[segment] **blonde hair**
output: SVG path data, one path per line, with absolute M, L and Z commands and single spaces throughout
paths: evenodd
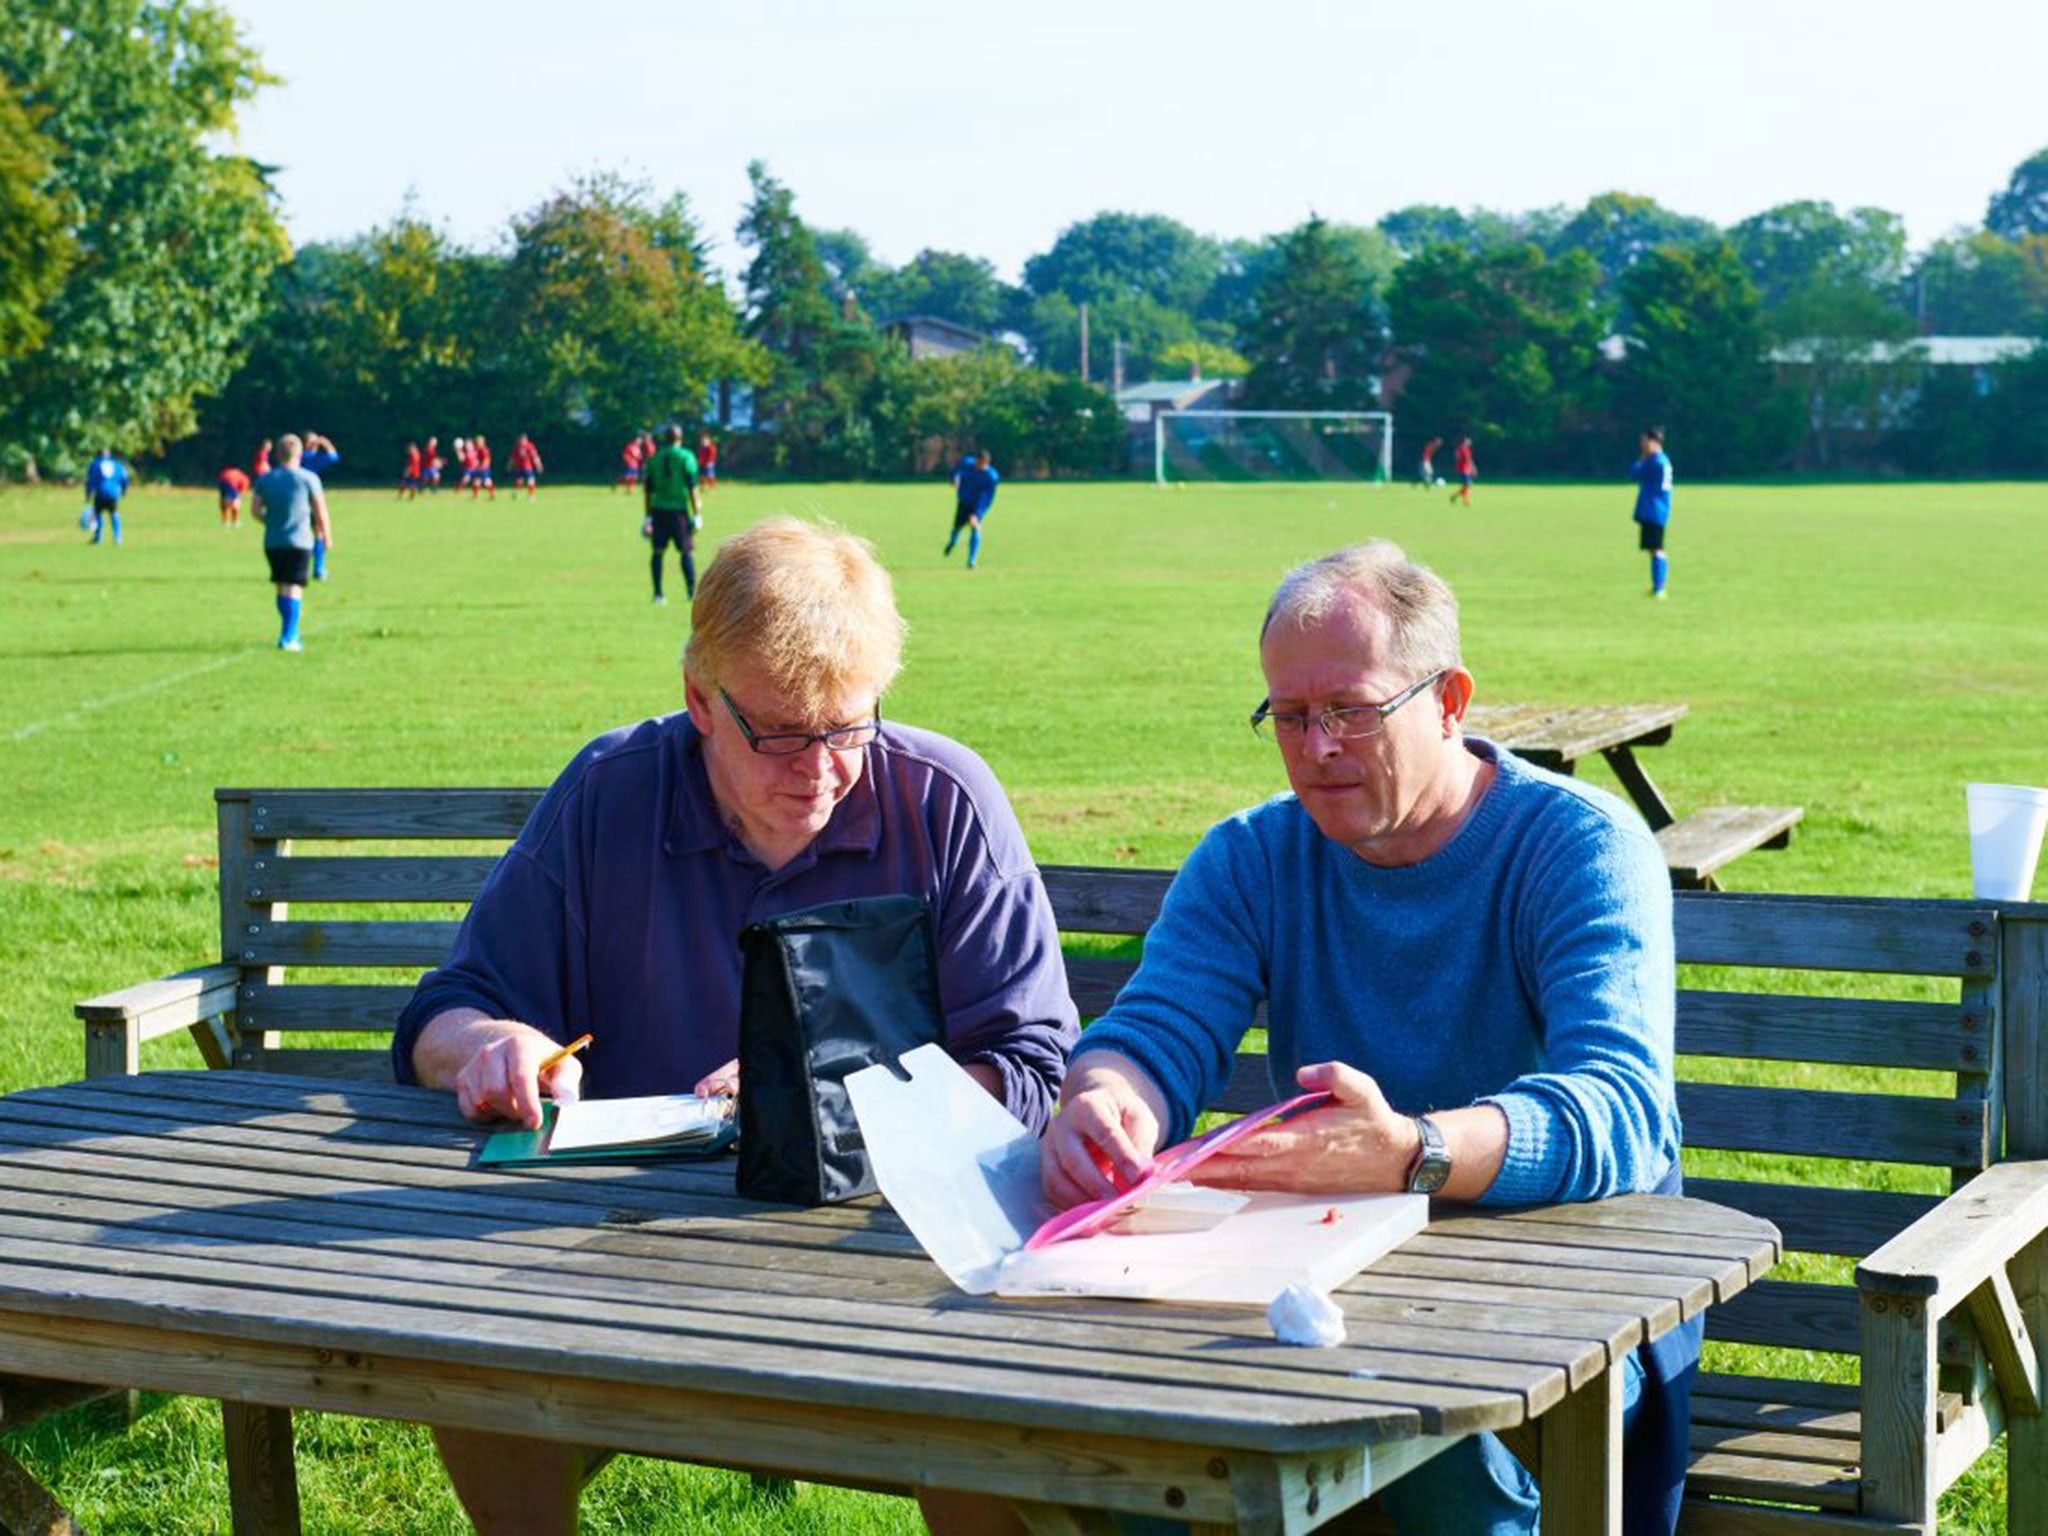
M 1410 561 L 1402 549 L 1388 540 L 1371 540 L 1296 567 L 1284 577 L 1271 600 L 1260 633 L 1262 639 L 1277 622 L 1303 627 L 1323 620 L 1349 596 L 1362 596 L 1387 617 L 1392 631 L 1391 660 L 1403 670 L 1419 676 L 1461 666 L 1458 603 L 1448 585 L 1428 567 Z
M 760 669 L 768 685 L 813 716 L 850 693 L 882 695 L 898 672 L 907 628 L 895 605 L 892 582 L 868 541 L 836 527 L 784 517 L 763 521 L 724 542 L 700 581 L 692 606 L 692 630 L 683 655 L 684 674 L 701 688 L 719 685 L 736 664 Z

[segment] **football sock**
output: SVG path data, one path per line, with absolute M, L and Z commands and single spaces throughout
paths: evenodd
M 279 644 L 287 644 L 299 639 L 300 618 L 302 599 L 280 595 L 275 599 L 281 622 Z
M 977 563 L 979 551 L 981 544 L 981 533 L 978 527 L 969 532 L 967 564 L 971 568 Z
M 661 552 L 657 550 L 651 558 L 651 570 L 653 589 L 653 594 L 657 599 L 663 595 L 662 584 L 662 572 L 663 560 Z
M 118 512 L 111 513 L 112 533 L 113 542 L 117 545 L 122 544 L 122 527 L 121 518 Z
M 686 588 L 686 596 L 693 599 L 695 591 L 697 574 L 692 556 L 686 552 L 681 555 L 681 566 Z
M 1666 588 L 1668 572 L 1668 559 L 1663 553 L 1654 553 L 1651 558 L 1652 592 L 1662 592 Z
M 956 528 L 948 539 L 942 551 L 942 555 L 950 555 L 955 547 L 958 537 L 958 532 Z
M 96 545 L 101 543 L 104 531 L 105 519 L 104 515 L 96 513 L 93 518 L 91 543 Z

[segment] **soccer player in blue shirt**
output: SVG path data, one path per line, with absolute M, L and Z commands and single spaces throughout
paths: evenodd
M 1663 427 L 1652 426 L 1641 437 L 1641 455 L 1631 468 L 1631 474 L 1638 486 L 1633 516 L 1639 527 L 1639 548 L 1650 554 L 1651 580 L 1650 596 L 1661 599 L 1667 596 L 1668 561 L 1664 549 L 1666 527 L 1670 516 L 1673 472 L 1671 463 L 1663 450 Z
M 309 432 L 305 438 L 301 467 L 322 480 L 330 469 L 339 462 L 340 456 L 332 441 L 317 433 Z M 323 536 L 316 536 L 312 549 L 312 580 L 327 581 L 326 558 L 329 541 Z
M 990 454 L 984 448 L 970 461 L 964 459 L 952 476 L 956 491 L 956 511 L 951 533 L 941 554 L 950 556 L 963 528 L 969 528 L 967 568 L 974 569 L 978 561 L 983 521 L 990 511 L 1000 477 L 991 464 Z
M 110 523 L 113 545 L 120 546 L 123 540 L 119 505 L 133 478 L 112 447 L 108 447 L 92 461 L 87 470 L 85 490 L 93 511 L 91 544 L 99 544 Z

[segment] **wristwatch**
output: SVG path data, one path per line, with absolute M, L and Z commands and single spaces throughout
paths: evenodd
M 1412 1117 L 1420 1135 L 1420 1146 L 1408 1170 L 1406 1188 L 1410 1192 L 1428 1195 L 1439 1191 L 1449 1178 L 1452 1165 L 1441 1130 L 1427 1115 Z

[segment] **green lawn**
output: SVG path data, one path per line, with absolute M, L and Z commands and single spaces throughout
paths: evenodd
M 1950 896 L 1968 894 L 1964 781 L 2048 782 L 2048 488 L 2026 485 L 1681 488 L 1673 527 L 1673 597 L 1650 604 L 1624 486 L 1481 487 L 1471 510 L 1412 489 L 1009 485 L 1003 491 L 978 571 L 938 557 L 951 511 L 946 487 L 722 486 L 709 502 L 707 539 L 773 512 L 825 514 L 877 540 L 913 628 L 907 666 L 887 713 L 958 736 L 983 752 L 1007 784 L 1041 860 L 1171 866 L 1220 814 L 1281 787 L 1277 761 L 1243 725 L 1260 692 L 1253 639 L 1266 594 L 1289 564 L 1372 534 L 1394 537 L 1449 578 L 1463 600 L 1466 653 L 1483 698 L 1573 702 L 1684 699 L 1693 712 L 1646 764 L 1674 804 L 1800 802 L 1808 813 L 1790 851 L 1753 854 L 1728 872 L 1734 888 Z M 125 548 L 86 546 L 71 491 L 0 491 L 0 1091 L 76 1077 L 83 1057 L 73 1000 L 216 954 L 211 791 L 216 784 L 542 784 L 595 731 L 677 705 L 685 605 L 651 608 L 637 514 L 623 495 L 563 487 L 539 500 L 398 502 L 387 493 L 338 492 L 334 580 L 309 594 L 304 655 L 281 656 L 255 531 L 218 529 L 211 491 L 144 490 L 131 499 Z M 96 1531 L 226 1528 L 211 1415 L 179 1403 L 118 1434 L 87 1414 L 6 1442 L 46 1472 Z M 908 1505 L 807 1489 L 776 1503 L 729 1479 L 632 1461 L 608 1470 L 590 1504 L 592 1530 L 913 1530 Z M 404 1431 L 311 1419 L 302 1460 L 309 1530 L 433 1531 L 451 1518 L 430 1452 Z M 197 1064 L 182 1043 L 163 1042 L 150 1064 Z

